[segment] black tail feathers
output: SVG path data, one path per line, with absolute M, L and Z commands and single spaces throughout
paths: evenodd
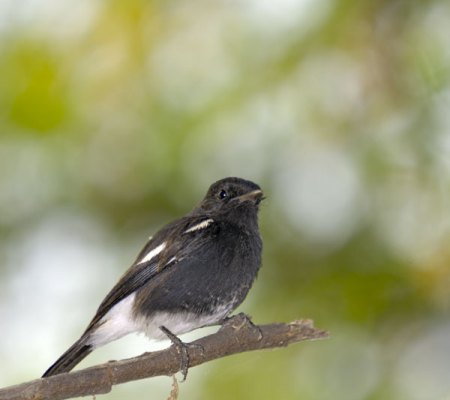
M 67 372 L 71 370 L 89 354 L 91 353 L 93 349 L 91 345 L 86 344 L 85 337 L 82 337 L 76 342 L 44 373 L 42 377 L 47 377 Z

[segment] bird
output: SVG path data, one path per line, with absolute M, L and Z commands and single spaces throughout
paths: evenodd
M 46 370 L 42 377 L 47 377 L 71 371 L 76 365 L 94 350 L 133 332 L 143 333 L 152 340 L 163 340 L 168 338 L 175 344 L 183 343 L 177 336 L 202 327 L 222 324 L 245 299 L 260 269 L 262 254 L 262 241 L 258 225 L 258 212 L 264 196 L 260 186 L 251 181 L 235 177 L 227 177 L 211 184 L 203 200 L 188 214 L 166 225 L 148 240 L 134 262 L 105 297 L 82 336 Z M 182 360 L 182 370 L 185 380 L 187 372 L 186 360 Z

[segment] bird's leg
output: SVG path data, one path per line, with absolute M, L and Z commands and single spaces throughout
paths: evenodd
M 184 342 L 174 334 L 170 330 L 163 326 L 160 326 L 160 330 L 166 335 L 175 347 L 180 355 L 180 370 L 183 376 L 182 382 L 184 382 L 187 376 L 190 362 L 189 352 L 188 351 L 189 347 L 200 347 L 203 355 L 204 350 L 202 346 L 198 344 L 189 344 Z
M 159 327 L 163 333 L 168 337 L 177 350 L 180 355 L 180 370 L 183 376 L 183 381 L 185 381 L 187 376 L 190 360 L 188 350 L 188 345 L 185 343 L 174 334 L 170 330 L 163 326 Z

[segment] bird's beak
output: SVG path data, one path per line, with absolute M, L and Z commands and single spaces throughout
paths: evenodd
M 260 190 L 255 190 L 250 192 L 249 192 L 237 197 L 236 200 L 240 203 L 244 202 L 245 201 L 251 201 L 255 203 L 255 204 L 259 204 L 262 199 L 263 201 L 263 192 Z

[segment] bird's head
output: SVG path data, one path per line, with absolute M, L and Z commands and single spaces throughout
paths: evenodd
M 235 213 L 237 217 L 241 214 L 256 214 L 260 203 L 263 199 L 263 193 L 260 186 L 250 181 L 235 177 L 229 177 L 220 180 L 212 184 L 208 190 L 204 198 L 197 209 L 203 213 L 224 215 L 230 213 Z

